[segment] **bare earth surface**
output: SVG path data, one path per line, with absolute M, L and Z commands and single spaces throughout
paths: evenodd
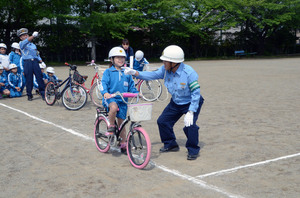
M 105 155 L 96 149 L 93 139 L 93 126 L 95 118 L 95 107 L 89 99 L 85 107 L 78 111 L 69 111 L 60 102 L 50 107 L 35 94 L 32 102 L 27 101 L 27 97 L 0 100 L 0 123 L 1 127 L 0 150 L 0 197 L 141 197 L 243 197 L 298 198 L 300 193 L 300 58 L 290 58 L 288 59 L 248 59 L 221 61 L 201 61 L 185 62 L 198 72 L 201 92 L 205 100 L 198 122 L 201 148 L 200 157 L 195 161 L 186 161 L 185 136 L 183 132 L 183 117 L 175 126 L 175 131 L 180 148 L 179 152 L 162 154 L 158 152 L 161 145 L 156 120 L 169 100 L 154 103 L 152 120 L 142 123 L 150 136 L 152 144 L 151 163 L 142 171 L 131 166 L 127 157 L 116 151 L 111 151 Z M 78 69 L 81 74 L 89 75 L 88 84 L 94 73 L 93 67 L 80 66 Z M 55 67 L 57 76 L 61 79 L 66 79 L 68 71 L 67 67 Z M 153 67 L 161 64 L 152 64 Z

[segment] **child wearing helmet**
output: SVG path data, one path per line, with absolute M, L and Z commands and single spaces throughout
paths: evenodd
M 2 43 L 0 43 L 0 64 L 3 66 L 4 70 L 4 74 L 7 75 L 8 75 L 9 71 L 10 71 L 9 68 L 9 56 L 6 54 L 7 48 L 6 44 Z
M 9 96 L 10 94 L 10 92 L 8 88 L 8 81 L 7 77 L 4 73 L 4 69 L 2 65 L 0 63 L 0 98 L 2 98 L 4 96 Z
M 45 67 L 46 69 L 46 65 L 43 61 L 42 63 L 39 63 L 40 68 L 43 76 L 43 81 L 45 85 L 46 85 L 48 81 L 48 77 L 47 76 L 44 72 Z M 33 80 L 33 84 L 34 82 L 33 88 L 36 92 L 36 94 L 39 94 L 38 83 L 36 78 L 34 74 Z
M 144 53 L 140 50 L 138 50 L 137 52 L 136 50 L 135 57 L 133 65 L 133 69 L 137 70 L 138 71 L 143 71 L 145 65 L 150 63 L 145 59 L 147 58 L 144 58 Z
M 58 83 L 59 80 L 55 74 L 55 71 L 53 67 L 48 67 L 46 71 L 47 73 L 46 77 L 47 75 L 47 81 L 50 82 L 54 82 L 55 84 Z
M 101 89 L 101 93 L 104 97 L 103 98 L 103 105 L 109 110 L 108 116 L 110 124 L 108 128 L 107 136 L 114 134 L 116 127 L 114 123 L 116 117 L 118 118 L 117 121 L 120 125 L 126 117 L 127 111 L 127 104 L 123 102 L 121 98 L 117 96 L 117 97 L 112 98 L 109 96 L 117 91 L 123 93 L 125 92 L 138 93 L 137 89 L 135 88 L 134 83 L 132 76 L 124 74 L 124 70 L 121 67 L 125 65 L 126 54 L 123 48 L 119 47 L 115 47 L 110 50 L 109 54 L 109 58 L 112 64 L 112 66 L 104 71 L 101 83 L 102 85 Z M 122 153 L 126 153 L 126 132 L 124 128 L 120 135 L 121 139 L 122 138 L 120 147 Z
M 9 65 L 10 73 L 8 75 L 8 82 L 10 89 L 10 97 L 21 97 L 22 95 L 21 86 L 22 88 L 22 77 L 21 75 L 17 73 L 17 65 L 15 64 L 11 64 Z
M 13 63 L 17 65 L 18 69 L 18 73 L 21 74 L 23 72 L 20 66 L 20 64 L 21 54 L 19 44 L 17 42 L 13 42 L 15 43 L 12 43 L 11 48 L 12 51 L 9 53 L 9 57 L 10 63 Z

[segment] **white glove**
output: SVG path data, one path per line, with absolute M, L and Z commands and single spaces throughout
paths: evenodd
M 122 67 L 123 70 L 124 68 L 124 73 L 127 75 L 135 75 L 136 74 L 136 70 L 132 69 L 128 67 Z
M 188 127 L 192 125 L 193 125 L 193 116 L 194 112 L 190 111 L 188 111 L 185 116 L 184 119 L 185 126 Z
M 32 36 L 35 37 L 37 37 L 39 33 L 36 31 L 34 32 L 33 32 Z

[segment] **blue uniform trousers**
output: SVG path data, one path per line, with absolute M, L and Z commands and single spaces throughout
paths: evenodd
M 24 61 L 24 72 L 26 80 L 26 91 L 28 96 L 32 96 L 33 82 L 33 74 L 36 76 L 37 82 L 39 86 L 39 90 L 43 98 L 44 94 L 45 87 L 41 70 L 39 66 L 39 63 L 37 59 L 27 59 L 25 60 Z
M 178 105 L 174 103 L 172 99 L 171 100 L 158 119 L 157 122 L 159 129 L 161 140 L 164 144 L 164 148 L 167 148 L 172 147 L 178 145 L 176 141 L 176 137 L 173 130 L 173 127 L 178 120 L 179 120 L 182 115 L 187 113 L 190 105 L 190 103 L 183 105 Z M 196 124 L 204 99 L 200 96 L 199 106 L 196 113 L 195 111 L 194 114 L 194 118 L 193 123 L 194 124 L 189 127 L 184 127 L 183 130 L 187 138 L 186 145 L 185 145 L 188 150 L 189 155 L 196 155 L 200 152 L 200 147 L 198 146 L 199 140 L 199 134 L 198 132 L 199 128 Z

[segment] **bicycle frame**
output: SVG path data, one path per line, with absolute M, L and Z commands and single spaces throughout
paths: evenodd
M 128 134 L 132 132 L 134 127 L 138 127 L 142 126 L 138 123 L 140 122 L 135 122 L 130 120 L 130 116 L 127 116 L 125 120 L 119 125 L 118 124 L 116 120 L 115 121 L 115 126 L 117 126 L 116 129 L 115 133 L 117 141 L 120 141 L 119 138 L 121 132 L 128 123 L 128 122 L 132 121 L 131 122 L 129 129 Z M 105 107 L 100 107 L 98 108 L 97 109 L 97 117 L 102 116 L 106 119 L 109 124 L 108 116 L 108 112 Z
M 100 79 L 100 77 L 97 70 L 98 70 L 99 66 L 95 66 L 94 68 L 95 70 L 95 74 L 92 79 L 90 87 L 93 87 L 91 86 L 95 83 L 95 79 L 98 84 L 98 80 Z M 85 84 L 86 83 L 81 84 L 81 85 L 85 90 L 86 88 L 87 93 L 91 92 L 90 91 L 90 88 L 87 88 Z
M 73 88 L 72 90 L 72 84 L 71 79 L 72 81 L 71 74 L 71 68 L 69 71 L 69 77 L 62 82 L 63 83 L 58 83 L 58 85 L 55 85 L 55 89 L 59 90 L 60 87 L 66 83 L 66 84 L 63 89 L 62 91 L 59 91 L 57 96 L 58 98 L 56 99 L 60 99 L 61 95 L 61 93 L 63 93 L 69 86 L 71 90 L 72 95 L 74 95 L 73 91 L 72 93 Z

